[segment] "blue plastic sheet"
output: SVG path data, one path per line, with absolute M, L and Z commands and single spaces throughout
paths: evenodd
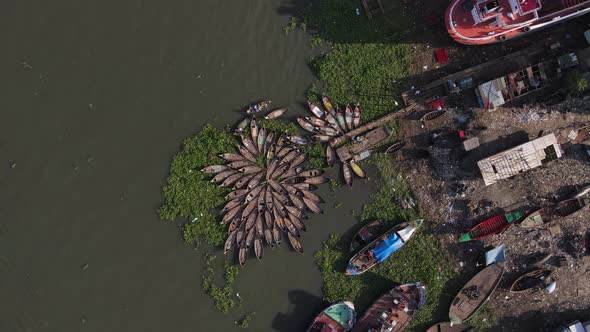
M 403 246 L 403 242 L 399 236 L 396 233 L 392 234 L 385 240 L 371 251 L 374 256 L 378 261 L 380 263 L 386 259 L 392 254 L 396 251 Z

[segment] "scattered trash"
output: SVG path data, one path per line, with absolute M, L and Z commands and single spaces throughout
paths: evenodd
M 555 281 L 553 281 L 550 285 L 546 287 L 546 289 L 547 293 L 551 294 L 552 293 L 555 291 L 557 282 Z
M 495 263 L 505 262 L 506 261 L 505 250 L 505 245 L 501 245 L 496 247 L 491 250 L 490 250 L 485 254 L 486 262 L 486 266 Z
M 561 233 L 561 229 L 559 225 L 555 225 L 551 227 L 550 226 L 549 230 L 551 234 L 552 235 L 554 236 L 560 233 Z

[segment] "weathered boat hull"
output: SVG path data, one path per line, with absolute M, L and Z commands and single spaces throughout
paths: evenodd
M 352 332 L 380 331 L 399 332 L 404 331 L 416 314 L 424 307 L 426 299 L 426 288 L 419 282 L 398 286 L 384 294 L 372 304 L 372 305 L 358 321 L 354 326 Z
M 491 264 L 476 275 L 468 282 L 465 285 L 454 299 L 450 308 L 449 313 L 450 321 L 454 324 L 459 324 L 467 320 L 481 308 L 489 298 L 498 285 L 504 273 L 504 268 L 497 264 Z
M 351 242 L 350 248 L 350 252 L 355 252 L 364 247 L 368 244 L 375 240 L 382 232 L 384 224 L 383 220 L 375 220 L 363 226 L 354 236 Z
M 346 301 L 342 301 L 330 306 L 317 315 L 307 330 L 307 332 L 322 332 L 326 330 L 336 332 L 347 332 L 352 328 L 356 321 L 356 314 L 353 303 Z
M 539 269 L 526 273 L 518 278 L 512 285 L 509 292 L 516 293 L 525 293 L 529 292 L 532 293 L 540 290 L 545 288 L 550 282 L 553 271 L 549 269 Z
M 464 242 L 477 240 L 502 232 L 513 224 L 518 222 L 526 213 L 523 211 L 519 211 L 512 213 L 508 213 L 492 217 L 478 224 L 474 227 L 466 234 L 462 236 L 459 240 L 459 242 Z

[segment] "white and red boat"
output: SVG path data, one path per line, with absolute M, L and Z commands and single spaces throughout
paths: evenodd
M 590 12 L 590 0 L 452 0 L 445 14 L 445 21 L 448 32 L 457 42 L 472 45 L 480 45 L 498 42 L 519 36 L 525 33 L 541 29 L 558 22 L 562 22 Z

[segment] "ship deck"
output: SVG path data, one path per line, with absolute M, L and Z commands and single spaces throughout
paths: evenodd
M 455 0 L 449 5 L 445 17 L 447 29 L 454 39 L 465 44 L 482 44 L 504 40 L 526 32 L 537 26 L 541 27 L 563 19 L 579 15 L 590 11 L 590 0 L 563 0 L 553 1 L 531 0 Z

